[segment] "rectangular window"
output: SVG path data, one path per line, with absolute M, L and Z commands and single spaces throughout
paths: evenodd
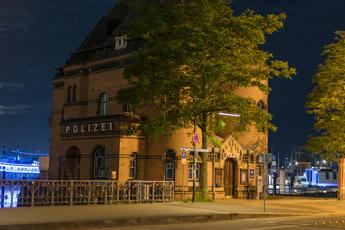
M 190 163 L 189 166 L 188 176 L 189 180 L 193 180 L 193 163 Z M 196 180 L 200 180 L 200 169 L 201 165 L 200 164 L 196 164 L 196 173 L 195 178 Z
M 325 175 L 325 176 L 328 181 L 329 177 L 329 172 L 326 172 Z
M 241 174 L 239 175 L 241 175 L 240 182 L 241 180 L 241 185 L 246 185 L 247 183 L 247 170 L 241 170 Z
M 129 174 L 130 173 L 129 177 L 132 179 L 135 179 L 136 175 L 136 158 L 131 158 L 130 161 L 130 170 Z
M 174 178 L 174 163 L 166 163 L 166 180 L 173 180 Z
M 222 180 L 223 182 L 222 177 L 222 169 L 216 169 L 215 172 L 215 182 L 216 186 L 221 186 L 222 184 Z

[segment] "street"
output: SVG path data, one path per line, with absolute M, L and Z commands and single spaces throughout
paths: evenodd
M 147 230 L 189 230 L 193 229 L 204 230 L 214 229 L 221 230 L 272 230 L 276 229 L 287 230 L 302 230 L 345 229 L 345 218 L 339 217 L 323 218 L 307 217 L 287 218 L 254 219 L 238 220 L 203 223 L 175 224 L 167 225 L 155 225 L 138 227 L 138 226 L 133 227 L 105 228 L 91 228 L 90 230 Z

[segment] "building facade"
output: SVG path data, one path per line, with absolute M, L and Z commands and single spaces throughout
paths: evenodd
M 137 133 L 133 135 L 127 135 L 127 131 L 139 124 L 143 118 L 153 116 L 154 110 L 151 106 L 134 110 L 127 104 L 118 104 L 115 98 L 118 90 L 127 86 L 127 82 L 122 75 L 122 69 L 118 67 L 121 60 L 142 45 L 142 41 L 127 40 L 125 36 L 115 36 L 124 24 L 136 15 L 129 9 L 120 6 L 116 6 L 107 16 L 103 17 L 81 45 L 71 56 L 64 66 L 59 68 L 58 72 L 52 80 L 53 88 L 53 99 L 51 117 L 51 134 L 49 178 L 54 179 L 79 180 L 96 180 L 109 179 L 116 174 L 116 180 L 122 181 L 133 180 L 170 180 L 175 182 L 175 196 L 180 196 L 190 197 L 192 189 L 192 168 L 193 156 L 187 152 L 186 162 L 182 162 L 180 147 L 191 147 L 193 128 L 178 130 L 173 136 L 161 136 L 156 140 L 152 140 L 144 133 Z M 240 134 L 235 138 L 227 131 L 217 138 L 222 140 L 221 148 L 216 148 L 214 153 L 210 152 L 208 158 L 208 186 L 210 192 L 214 186 L 214 193 L 217 198 L 255 196 L 256 192 L 257 176 L 262 175 L 262 168 L 257 162 L 257 157 L 259 153 L 267 152 L 267 131 L 259 132 L 253 128 L 248 132 Z M 236 94 L 254 98 L 258 103 L 259 108 L 267 109 L 267 95 L 254 88 L 236 90 Z M 197 186 L 201 184 L 201 157 L 197 156 L 196 176 Z M 201 143 L 196 146 L 201 149 Z M 208 146 L 213 147 L 210 142 Z

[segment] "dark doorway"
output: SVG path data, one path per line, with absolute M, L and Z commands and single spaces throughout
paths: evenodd
M 80 152 L 78 148 L 74 146 L 69 149 L 66 154 L 62 159 L 61 165 L 63 174 L 62 179 L 67 180 L 79 180 L 80 178 Z
M 226 160 L 224 166 L 224 182 L 225 196 L 229 196 L 233 197 L 235 193 L 236 181 L 236 162 L 232 159 L 230 158 Z

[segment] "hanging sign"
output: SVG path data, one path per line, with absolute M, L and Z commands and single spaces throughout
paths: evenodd
M 196 145 L 198 142 L 198 135 L 199 134 L 195 133 L 194 134 L 193 140 Z

